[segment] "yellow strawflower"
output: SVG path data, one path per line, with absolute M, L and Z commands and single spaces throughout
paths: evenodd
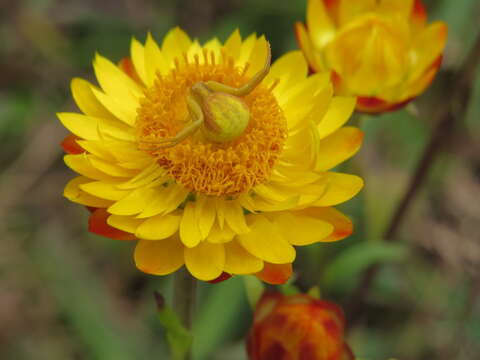
M 168 33 L 160 47 L 149 34 L 144 45 L 133 38 L 131 45 L 131 54 L 117 65 L 97 54 L 93 64 L 99 87 L 81 79 L 73 79 L 71 87 L 74 98 L 82 113 L 59 113 L 58 118 L 71 133 L 62 144 L 67 153 L 65 163 L 80 175 L 67 184 L 64 194 L 71 201 L 87 206 L 92 212 L 89 223 L 89 231 L 119 240 L 137 240 L 134 257 L 137 268 L 149 274 L 168 275 L 184 265 L 194 277 L 207 282 L 237 274 L 253 274 L 270 283 L 281 283 L 289 278 L 296 252 L 294 247 L 322 241 L 336 241 L 352 233 L 351 221 L 333 207 L 353 197 L 364 185 L 360 177 L 328 171 L 350 157 L 359 149 L 363 136 L 359 128 L 343 127 L 355 107 L 355 98 L 334 96 L 328 73 L 307 77 L 308 67 L 300 51 L 287 53 L 270 66 L 270 47 L 265 38 L 252 35 L 244 40 L 236 30 L 223 45 L 216 37 L 202 46 L 177 27 Z
M 331 71 L 335 89 L 337 94 L 358 96 L 357 110 L 370 113 L 377 113 L 397 109 L 412 100 L 427 88 L 435 76 L 440 65 L 447 35 L 447 24 L 437 21 L 427 26 L 425 8 L 420 0 L 309 0 L 307 11 L 307 27 L 300 23 L 296 24 L 297 39 L 312 70 L 316 72 Z

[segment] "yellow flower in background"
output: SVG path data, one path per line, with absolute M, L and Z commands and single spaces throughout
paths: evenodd
M 236 30 L 223 45 L 216 37 L 202 46 L 177 27 L 168 33 L 160 47 L 149 34 L 144 45 L 133 38 L 131 45 L 131 54 L 117 65 L 97 54 L 93 65 L 100 88 L 82 79 L 73 79 L 71 87 L 74 98 L 82 113 L 59 113 L 58 118 L 71 133 L 62 144 L 67 153 L 65 163 L 80 175 L 67 184 L 64 193 L 67 198 L 90 209 L 89 231 L 119 240 L 137 240 L 134 257 L 137 267 L 144 272 L 157 275 L 170 274 L 184 265 L 193 276 L 201 280 L 209 281 L 237 274 L 253 274 L 270 283 L 284 283 L 291 274 L 297 246 L 342 239 L 352 232 L 351 220 L 332 207 L 351 199 L 361 188 L 364 182 L 358 177 L 329 170 L 356 153 L 364 135 L 356 128 L 343 126 L 355 108 L 355 97 L 334 96 L 329 76 L 321 73 L 308 77 L 308 67 L 300 51 L 294 51 L 283 56 L 270 66 L 270 48 L 265 38 L 252 35 L 244 40 Z
M 447 25 L 442 22 L 435 22 L 427 26 L 425 8 L 420 0 L 308 0 L 307 27 L 300 23 L 296 24 L 297 39 L 313 72 L 331 71 L 335 89 L 337 94 L 358 96 L 357 110 L 369 113 L 377 113 L 396 109 L 406 104 L 424 91 L 432 81 L 440 66 L 447 35 Z

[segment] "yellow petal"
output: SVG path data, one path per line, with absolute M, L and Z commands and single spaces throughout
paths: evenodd
M 440 64 L 440 60 L 438 66 L 434 65 L 418 78 L 412 80 L 408 83 L 406 85 L 400 98 L 403 99 L 407 99 L 412 98 L 422 93 L 430 85 L 438 71 Z
M 308 126 L 305 126 L 295 133 L 289 135 L 285 143 L 284 150 L 281 156 L 281 161 L 290 164 L 295 165 L 304 169 L 310 169 L 316 162 L 316 158 L 320 150 L 319 147 L 319 136 L 316 128 L 313 123 Z
M 224 224 L 224 225 L 221 229 L 218 223 L 219 222 L 215 222 L 211 229 L 206 241 L 213 243 L 224 243 L 228 242 L 232 240 L 236 234 L 233 230 L 231 230 L 229 226 Z
M 333 37 L 335 34 L 335 27 L 327 11 L 323 0 L 309 0 L 307 8 L 307 25 L 311 39 L 316 48 L 319 49 L 323 48 Z
M 321 103 L 323 112 L 327 111 L 328 97 L 331 86 L 330 78 L 328 73 L 318 73 L 311 76 L 306 80 L 301 82 L 289 91 L 282 94 L 278 101 L 284 110 L 284 113 L 287 120 L 288 129 L 290 130 L 300 125 L 306 125 L 310 114 L 313 116 L 321 116 L 318 113 L 317 103 Z M 316 99 L 318 94 L 321 98 Z
M 334 167 L 353 156 L 360 148 L 362 143 L 364 134 L 360 129 L 353 127 L 343 127 L 329 136 L 321 140 L 320 145 L 321 151 L 318 152 L 316 170 L 321 171 L 325 171 Z
M 187 202 L 184 208 L 182 218 L 180 224 L 180 238 L 183 243 L 186 247 L 191 248 L 196 246 L 201 242 L 202 238 L 198 225 L 195 214 L 195 206 L 193 202 Z
M 104 135 L 113 137 L 120 140 L 133 141 L 135 137 L 132 129 L 117 121 L 104 118 L 98 118 L 76 113 L 58 113 L 57 116 L 65 127 L 74 134 L 86 140 L 100 140 Z
M 264 35 L 257 39 L 254 46 L 249 59 L 250 66 L 247 72 L 247 76 L 252 76 L 260 70 L 264 68 L 267 56 L 267 42 Z
M 173 59 L 176 57 L 182 58 L 183 53 L 187 53 L 192 42 L 187 33 L 182 30 L 178 27 L 176 27 L 167 33 L 162 44 L 162 52 L 167 59 L 169 63 L 173 63 Z
M 97 128 L 98 123 L 94 118 L 88 117 L 82 114 L 70 113 L 57 113 L 57 116 L 61 122 L 69 131 L 83 139 L 92 140 L 99 140 Z
M 73 97 L 77 105 L 81 111 L 87 115 L 95 117 L 111 119 L 115 119 L 111 113 L 100 103 L 94 95 L 92 91 L 92 87 L 95 87 L 87 81 L 80 78 L 74 78 L 71 82 L 71 89 Z
M 123 141 L 108 140 L 104 142 L 112 154 L 118 162 L 137 162 L 142 163 L 148 160 L 151 164 L 142 167 L 142 171 L 149 166 L 155 162 L 153 158 L 148 154 L 142 151 L 138 150 L 137 144 L 129 142 L 127 143 Z
M 148 240 L 156 240 L 165 239 L 171 236 L 177 232 L 180 225 L 181 215 L 157 215 L 157 216 L 149 218 L 142 223 L 136 230 L 135 234 L 138 238 Z
M 91 182 L 80 185 L 80 188 L 87 193 L 96 197 L 109 200 L 117 201 L 121 199 L 126 196 L 129 192 L 125 190 L 118 189 L 115 183 L 109 183 L 102 181 L 94 181 L 96 182 Z
M 139 41 L 134 38 L 132 38 L 130 49 L 131 57 L 132 62 L 135 68 L 136 73 L 145 85 L 147 84 L 146 70 L 145 65 L 145 49 L 143 45 Z
M 223 59 L 221 55 L 221 51 L 222 45 L 218 39 L 217 38 L 213 38 L 203 45 L 203 47 L 211 52 L 213 52 L 216 64 L 222 63 Z
M 327 237 L 321 240 L 321 242 L 328 242 L 337 241 L 342 239 L 352 234 L 353 230 L 353 225 L 351 220 L 339 211 L 332 207 L 312 207 L 303 209 L 296 212 L 297 214 L 301 214 L 303 215 L 320 219 L 331 224 L 334 228 L 333 232 Z
M 354 21 L 344 28 L 326 48 L 326 59 L 333 69 L 346 81 L 351 92 L 364 95 L 373 96 L 380 94 L 385 88 L 399 84 L 405 76 L 408 58 L 409 40 L 408 28 L 405 22 L 399 22 L 392 19 L 380 17 L 374 14 L 369 14 Z
M 133 234 L 135 234 L 136 230 L 140 224 L 142 224 L 143 220 L 134 218 L 135 217 L 130 216 L 110 215 L 107 219 L 107 224 L 117 229 Z
M 281 94 L 292 86 L 296 85 L 298 81 L 303 81 L 306 77 L 308 73 L 308 67 L 302 52 L 298 51 L 292 51 L 283 55 L 272 64 L 270 71 L 266 78 L 266 82 L 275 80 L 280 78 L 280 82 L 274 90 L 274 94 Z
M 277 226 L 261 215 L 250 215 L 251 222 L 250 227 L 251 231 L 249 233 L 238 235 L 238 239 L 241 245 L 249 252 L 253 255 L 265 261 L 277 264 L 292 263 L 295 258 L 295 250 L 285 239 Z
M 203 51 L 203 48 L 198 41 L 199 40 L 194 40 L 191 45 L 187 53 L 188 58 L 191 63 L 198 61 L 199 64 L 205 64 L 205 59 Z
M 223 229 L 225 218 L 225 210 L 226 202 L 223 198 L 219 197 L 217 197 L 216 200 L 216 211 L 218 224 L 221 229 Z
M 157 71 L 161 74 L 166 74 L 170 68 L 168 60 L 165 56 L 161 51 L 157 43 L 149 33 L 146 40 L 145 47 L 145 68 L 147 84 L 149 86 L 153 85 L 154 82 L 157 77 Z
M 123 168 L 114 163 L 101 159 L 93 155 L 88 156 L 88 157 L 92 166 L 101 171 L 111 176 L 118 177 L 129 178 L 135 176 L 139 172 L 136 170 L 132 170 Z
M 247 225 L 244 213 L 242 207 L 237 201 L 233 200 L 231 201 L 225 201 L 224 214 L 226 222 L 235 233 L 240 234 L 248 233 L 250 230 Z
M 94 70 L 98 81 L 101 87 L 106 94 L 114 98 L 124 104 L 132 107 L 136 107 L 138 102 L 139 97 L 143 94 L 139 86 L 123 71 L 117 66 L 101 55 L 97 54 L 93 63 Z
M 356 97 L 349 97 L 337 96 L 332 98 L 331 102 L 326 114 L 322 118 L 317 127 L 318 132 L 320 139 L 322 139 L 333 133 L 343 125 L 345 124 L 352 114 L 355 108 L 356 102 Z
M 69 181 L 64 190 L 64 196 L 71 201 L 77 203 L 87 206 L 102 208 L 109 207 L 112 203 L 112 201 L 104 199 L 98 198 L 83 191 L 79 186 L 92 180 L 81 176 L 73 179 Z
M 243 41 L 241 45 L 241 49 L 239 57 L 235 59 L 237 65 L 243 67 L 248 61 L 249 60 L 257 40 L 257 38 L 256 34 L 251 34 L 248 38 Z
M 126 196 L 122 199 L 118 201 L 108 208 L 108 212 L 112 214 L 119 215 L 135 215 L 142 212 L 148 202 L 152 197 L 154 190 L 147 188 L 139 188 L 133 190 Z
M 237 241 L 232 241 L 225 244 L 225 260 L 224 271 L 233 274 L 252 274 L 261 271 L 263 267 L 263 261 L 254 256 L 243 248 Z
M 152 198 L 146 205 L 144 209 L 136 218 L 142 219 L 149 218 L 161 214 L 165 214 L 165 210 L 168 206 L 168 199 L 169 195 L 172 190 L 168 188 L 158 187 L 160 188 L 155 188 L 155 192 Z
M 234 59 L 238 58 L 240 54 L 241 49 L 242 41 L 239 30 L 237 28 L 229 37 L 225 43 L 224 48 L 225 46 L 226 52 L 226 53 Z
M 135 122 L 136 122 L 137 108 L 139 106 L 139 102 L 123 102 L 123 101 L 110 96 L 99 90 L 95 88 L 91 88 L 94 95 L 101 104 L 118 119 L 130 126 L 134 126 Z
M 176 184 L 173 184 L 167 187 L 158 187 L 154 189 L 155 193 L 145 207 L 142 213 L 141 213 L 136 217 L 141 218 L 145 218 L 161 214 L 165 215 L 177 209 L 182 202 L 184 202 L 189 193 L 186 189 L 181 186 Z
M 97 157 L 110 162 L 116 162 L 115 157 L 108 146 L 106 146 L 104 142 L 100 140 L 76 140 L 79 145 L 86 151 L 91 154 Z
M 313 100 L 314 104 L 312 110 L 310 114 L 304 121 L 304 123 L 311 122 L 317 126 L 323 119 L 330 107 L 334 91 L 333 86 L 329 80 L 327 85 L 318 91 L 315 96 Z
M 200 233 L 203 239 L 207 238 L 214 223 L 216 216 L 216 205 L 215 200 L 216 199 L 201 195 L 197 195 L 195 205 L 196 216 Z
M 375 10 L 377 0 L 357 0 L 352 2 L 351 0 L 339 0 L 339 24 L 343 25 L 351 21 L 355 18 L 362 14 Z
M 166 171 L 163 169 L 154 161 L 147 167 L 143 169 L 136 176 L 132 177 L 126 182 L 119 184 L 118 187 L 122 189 L 132 189 L 140 187 L 149 185 L 157 179 L 163 177 Z
M 260 184 L 254 187 L 255 194 L 259 196 L 268 201 L 277 202 L 282 202 L 286 200 L 291 197 L 291 194 L 285 192 L 281 187 L 273 185 L 274 184 L 265 183 L 264 184 Z
M 411 81 L 420 77 L 435 61 L 442 53 L 445 47 L 448 30 L 447 25 L 442 22 L 434 22 L 428 26 L 428 27 L 415 37 L 412 47 L 412 51 L 410 55 L 410 59 L 412 70 L 410 77 Z
M 329 172 L 325 174 L 327 183 L 327 188 L 324 194 L 314 205 L 322 207 L 338 205 L 354 197 L 363 187 L 364 183 L 362 179 L 358 176 L 340 173 Z
M 320 57 L 315 48 L 305 27 L 302 23 L 298 22 L 295 25 L 295 30 L 297 41 L 309 65 L 315 72 L 326 71 L 326 67 Z
M 385 14 L 388 16 L 396 16 L 404 19 L 408 19 L 411 15 L 413 6 L 415 0 L 381 0 L 378 2 L 377 11 L 380 13 Z
M 183 245 L 181 243 L 177 238 L 172 238 L 161 241 L 156 241 L 140 240 L 135 249 L 134 258 L 137 268 L 146 273 L 157 275 L 167 275 L 179 269 L 184 263 Z
M 334 228 L 331 224 L 322 220 L 307 216 L 297 215 L 287 212 L 286 212 L 274 217 L 274 222 L 279 228 L 284 238 L 291 244 L 300 246 L 312 244 L 328 237 L 333 232 Z
M 225 261 L 225 250 L 223 244 L 214 244 L 207 242 L 203 242 L 192 248 L 186 247 L 184 251 L 185 260 L 185 264 L 190 273 L 199 280 L 207 281 L 215 279 L 223 273 Z
M 277 164 L 274 169 L 270 178 L 270 182 L 281 185 L 285 187 L 294 187 L 296 188 L 306 186 L 316 182 L 324 176 L 318 172 L 306 171 L 298 171 L 297 169 Z
M 293 196 L 281 202 L 269 201 L 260 197 L 253 197 L 241 196 L 238 201 L 247 209 L 253 213 L 260 211 L 261 212 L 268 212 L 288 210 L 297 206 L 300 198 L 300 196 Z
M 94 180 L 100 180 L 110 182 L 114 182 L 120 179 L 108 175 L 93 167 L 91 163 L 88 158 L 88 154 L 82 153 L 84 154 L 70 155 L 64 155 L 64 161 L 67 166 L 79 174 Z

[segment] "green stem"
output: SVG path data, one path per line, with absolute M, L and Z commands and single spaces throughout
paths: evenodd
M 184 268 L 174 273 L 174 279 L 173 308 L 182 324 L 187 330 L 191 330 L 196 296 L 196 281 L 188 271 Z M 190 349 L 185 358 L 185 360 L 192 360 L 191 349 Z

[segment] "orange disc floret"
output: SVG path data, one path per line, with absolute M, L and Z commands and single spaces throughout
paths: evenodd
M 234 66 L 233 61 L 230 57 L 218 64 L 212 54 L 205 52 L 203 65 L 197 57 L 195 63 L 177 61 L 177 67 L 165 76 L 160 76 L 151 88 L 147 89 L 138 112 L 137 124 L 139 144 L 146 143 L 143 147 L 146 151 L 156 157 L 159 164 L 166 169 L 175 180 L 191 191 L 209 195 L 235 195 L 244 193 L 267 179 L 282 150 L 287 134 L 286 119 L 269 86 L 261 85 L 243 98 L 250 111 L 250 121 L 244 133 L 235 140 L 222 143 L 212 143 L 199 132 L 173 147 L 158 149 L 155 145 L 149 146 L 153 141 L 173 137 L 190 122 L 186 101 L 190 88 L 196 83 L 207 81 L 216 81 L 229 86 L 238 87 L 247 82 L 244 70 Z

